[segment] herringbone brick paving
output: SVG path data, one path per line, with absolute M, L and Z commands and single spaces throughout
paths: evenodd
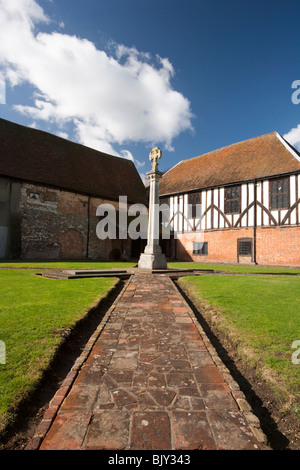
M 112 310 L 101 333 L 64 399 L 50 428 L 40 446 L 40 450 L 74 450 L 81 449 L 137 450 L 252 449 L 261 449 L 255 417 L 245 405 L 245 413 L 238 404 L 246 402 L 238 387 L 230 387 L 210 350 L 192 313 L 167 275 L 134 274 Z

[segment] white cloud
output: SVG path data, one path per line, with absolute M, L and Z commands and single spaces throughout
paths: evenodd
M 56 133 L 57 137 L 58 136 L 65 139 L 68 139 L 69 136 L 68 135 L 66 132 L 58 131 Z
M 290 144 L 299 150 L 300 150 L 300 123 L 296 128 L 292 128 L 289 132 L 284 135 L 283 136 Z
M 0 75 L 0 104 L 5 104 L 6 102 L 6 87 L 5 80 L 1 77 L 1 73 Z
M 0 65 L 8 82 L 13 87 L 27 82 L 36 88 L 34 104 L 25 106 L 16 103 L 15 109 L 35 120 L 39 119 L 56 123 L 62 128 L 64 123 L 72 123 L 79 142 L 85 145 L 110 153 L 116 154 L 114 146 L 119 145 L 123 146 L 130 142 L 141 142 L 151 144 L 161 144 L 172 151 L 172 140 L 183 131 L 192 130 L 190 103 L 183 95 L 172 88 L 170 81 L 174 74 L 173 66 L 168 59 L 157 56 L 153 58 L 147 53 L 139 52 L 135 47 L 131 48 L 115 43 L 111 55 L 99 49 L 89 40 L 53 31 L 52 33 L 38 32 L 38 26 L 49 21 L 45 13 L 35 0 L 0 0 Z M 118 153 L 122 156 L 133 159 L 125 150 Z

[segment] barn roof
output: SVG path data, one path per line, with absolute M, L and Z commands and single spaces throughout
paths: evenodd
M 133 162 L 127 159 L 110 155 L 61 138 L 49 133 L 13 123 L 0 118 L 0 175 L 36 183 L 54 186 L 63 189 L 112 200 L 118 200 L 119 196 L 127 196 L 129 202 L 134 203 L 138 202 L 145 203 L 145 188 Z
M 300 171 L 300 154 L 284 139 L 276 131 L 268 134 L 233 144 L 223 148 L 207 153 L 203 155 L 182 161 L 164 174 L 160 182 L 160 195 L 174 194 L 184 192 L 200 189 L 237 183 Z

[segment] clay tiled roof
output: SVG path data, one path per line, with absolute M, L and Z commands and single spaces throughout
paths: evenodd
M 69 141 L 45 132 L 22 126 L 0 118 L 0 175 L 31 182 L 49 185 L 72 191 L 113 200 L 118 200 L 118 196 L 127 195 L 129 203 L 145 202 L 145 187 L 132 161 L 122 158 L 109 155 Z
M 241 142 L 219 149 L 197 157 L 182 161 L 166 173 L 160 181 L 160 194 L 165 195 L 178 193 L 196 189 L 206 188 L 225 185 L 293 172 L 300 171 L 300 158 L 299 153 L 284 140 L 276 131 L 262 136 Z

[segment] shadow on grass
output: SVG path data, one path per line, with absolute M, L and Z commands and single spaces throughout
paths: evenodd
M 97 306 L 91 308 L 87 315 L 79 321 L 77 323 L 72 330 L 66 332 L 64 341 L 59 347 L 49 368 L 45 371 L 41 380 L 37 386 L 28 397 L 21 402 L 15 412 L 15 420 L 8 426 L 0 437 L 0 449 L 7 450 L 22 450 L 26 445 L 32 436 L 36 426 L 41 420 L 51 400 L 76 360 L 80 355 L 84 347 L 123 288 L 126 281 L 120 279 L 107 296 L 100 300 Z
M 268 443 L 273 450 L 287 450 L 289 445 L 289 439 L 280 432 L 276 423 L 260 397 L 258 395 L 253 388 L 253 386 L 237 366 L 234 359 L 222 344 L 220 340 L 212 330 L 210 326 L 184 291 L 176 281 L 176 279 L 173 279 L 175 285 L 191 309 L 220 358 L 228 369 L 234 379 L 238 384 L 241 390 L 245 395 L 248 402 L 252 408 L 253 413 L 257 416 L 260 421 L 260 425 L 262 430 L 267 437 Z

